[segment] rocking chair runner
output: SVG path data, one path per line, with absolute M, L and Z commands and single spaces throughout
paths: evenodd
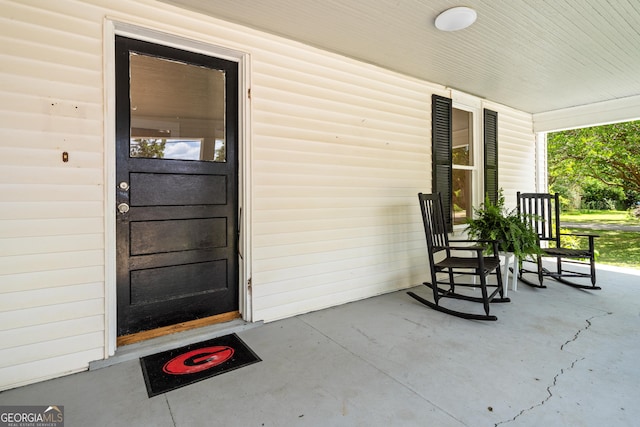
M 560 233 L 560 206 L 558 193 L 553 194 L 545 193 L 523 193 L 517 192 L 518 211 L 538 235 L 540 241 L 550 243 L 549 247 L 541 247 L 542 254 L 537 255 L 533 262 L 537 264 L 537 271 L 528 270 L 522 267 L 522 260 L 518 275 L 519 280 L 529 285 L 540 288 L 547 288 L 543 283 L 544 277 L 550 277 L 561 283 L 579 288 L 595 290 L 602 289 L 596 285 L 595 254 L 594 239 L 599 236 L 590 234 Z M 574 236 L 588 238 L 588 247 L 582 249 L 566 248 L 561 245 L 561 236 Z M 589 265 L 588 272 L 571 271 L 563 268 L 563 260 L 567 263 L 576 265 Z M 542 260 L 546 257 L 555 257 L 557 266 L 555 273 L 543 267 Z M 565 277 L 589 278 L 592 285 L 585 285 L 566 280 Z M 538 275 L 538 285 L 522 277 L 527 273 L 533 273 Z
M 436 194 L 427 194 L 419 193 L 419 198 L 427 244 L 427 249 L 431 275 L 431 283 L 427 282 L 422 283 L 432 289 L 434 302 L 428 300 L 419 296 L 413 292 L 407 292 L 410 296 L 429 307 L 442 312 L 466 319 L 483 320 L 497 320 L 496 316 L 490 314 L 490 302 L 509 302 L 510 298 L 505 298 L 498 254 L 498 242 L 463 240 L 449 240 L 440 193 Z M 453 310 L 442 306 L 439 301 L 443 298 L 452 298 L 482 303 L 485 314 L 475 314 Z M 451 246 L 449 242 L 482 243 L 491 243 L 493 247 L 493 256 L 483 256 L 486 246 L 477 244 L 472 246 Z M 454 283 L 454 275 L 473 275 L 479 277 L 479 284 L 473 283 Z M 477 297 L 461 294 L 456 292 L 456 287 L 471 287 L 480 289 L 482 295 Z M 497 285 L 487 284 L 487 277 L 492 273 L 497 276 Z M 447 280 L 438 280 L 437 273 L 446 273 Z M 461 252 L 466 252 L 468 256 L 452 256 L 452 253 Z M 435 258 L 440 253 L 444 253 L 444 259 L 436 262 Z M 488 288 L 496 288 L 490 294 Z M 444 289 L 438 285 L 448 285 Z M 469 252 L 474 254 L 468 257 Z

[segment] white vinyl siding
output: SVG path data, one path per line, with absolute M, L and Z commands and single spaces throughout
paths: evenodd
M 90 361 L 104 358 L 106 351 L 106 321 L 105 298 L 116 285 L 105 280 L 105 247 L 113 246 L 107 219 L 113 206 L 105 206 L 106 180 L 105 159 L 115 155 L 104 148 L 114 146 L 104 138 L 105 103 L 104 70 L 104 28 L 106 18 L 248 53 L 251 69 L 250 142 L 251 250 L 245 257 L 250 260 L 253 320 L 273 320 L 419 284 L 426 275 L 425 247 L 416 194 L 431 189 L 431 93 L 447 94 L 444 88 L 273 36 L 149 0 L 68 0 L 64 1 L 0 0 L 0 60 L 0 390 L 85 369 Z M 520 190 L 535 173 L 521 152 L 534 152 L 531 117 L 491 106 L 500 114 L 500 180 L 506 191 Z M 69 153 L 69 163 L 61 161 L 64 150 Z
M 19 385 L 85 369 L 89 361 L 104 358 L 104 171 L 102 131 L 103 127 L 101 21 L 95 17 L 75 18 L 87 8 L 65 2 L 13 2 L 1 1 L 1 18 L 0 117 L 0 389 Z M 69 152 L 69 162 L 62 163 L 62 151 Z M 61 10 L 55 12 L 44 10 L 48 5 Z
M 429 186 L 429 88 L 423 83 L 302 46 L 290 46 L 275 55 L 253 57 L 252 92 L 253 120 L 253 290 L 254 318 L 270 320 L 318 309 L 409 286 L 418 282 L 424 270 L 424 255 L 415 202 L 417 192 Z

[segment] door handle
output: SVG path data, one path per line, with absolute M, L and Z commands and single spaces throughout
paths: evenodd
M 119 213 L 124 214 L 128 212 L 130 208 L 128 204 L 126 203 L 120 203 L 117 207 Z

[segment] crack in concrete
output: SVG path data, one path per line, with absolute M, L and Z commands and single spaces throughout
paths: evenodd
M 170 403 L 169 404 L 167 393 L 164 394 L 166 404 L 170 414 L 173 427 L 176 427 L 176 423 Z
M 553 397 L 552 388 L 555 387 L 560 376 L 574 368 L 578 362 L 585 360 L 584 357 L 573 361 L 569 367 L 565 368 L 561 368 L 559 373 L 555 375 L 551 385 L 546 388 L 548 396 L 540 402 L 528 408 L 522 410 L 511 419 L 499 422 L 493 425 L 497 427 L 500 425 L 509 423 L 514 421 L 521 416 L 534 409 L 543 405 Z M 579 329 L 573 337 L 574 338 L 568 340 L 560 346 L 560 351 L 564 351 L 564 347 L 569 344 L 576 341 L 581 333 L 589 329 L 592 325 L 591 320 L 613 314 L 611 311 L 600 315 L 593 316 L 585 320 L 587 324 L 584 328 Z

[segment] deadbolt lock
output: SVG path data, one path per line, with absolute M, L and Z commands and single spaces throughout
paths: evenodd
M 118 211 L 122 214 L 124 214 L 128 212 L 130 208 L 128 204 L 126 203 L 120 203 L 117 207 Z

